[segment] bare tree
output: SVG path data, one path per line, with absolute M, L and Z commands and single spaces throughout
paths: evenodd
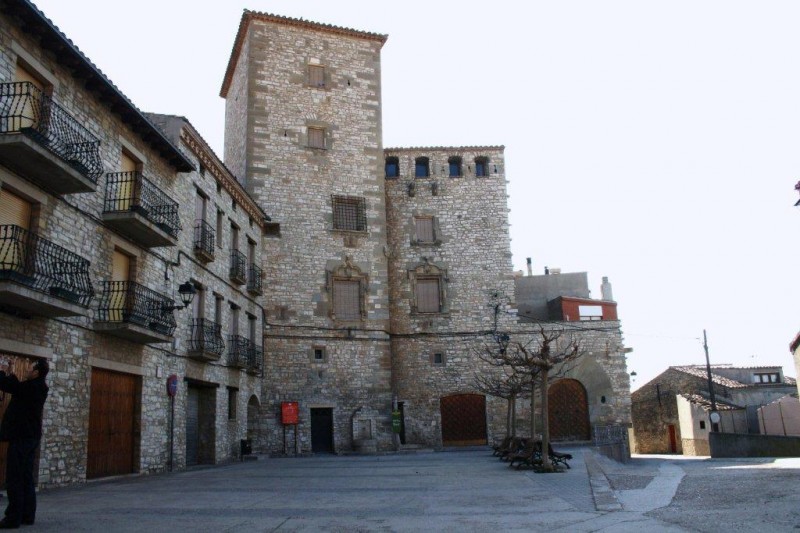
M 513 373 L 510 368 L 507 371 L 503 370 L 490 374 L 476 374 L 474 379 L 475 387 L 477 390 L 487 395 L 502 398 L 507 401 L 507 410 L 506 433 L 507 438 L 516 436 L 516 399 L 531 395 L 531 384 L 521 380 L 518 374 Z

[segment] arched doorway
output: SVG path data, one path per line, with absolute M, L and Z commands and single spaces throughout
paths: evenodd
M 561 379 L 549 386 L 548 393 L 549 414 L 548 414 L 550 437 L 552 441 L 579 441 L 590 440 L 590 428 L 587 395 L 585 388 L 580 382 L 574 379 Z
M 477 394 L 460 394 L 440 398 L 440 404 L 442 427 L 442 440 L 444 446 L 458 446 L 483 445 L 487 444 L 486 409 L 485 396 Z
M 258 431 L 258 414 L 259 416 L 260 403 L 256 395 L 251 395 L 248 401 L 247 410 L 247 434 L 246 438 L 252 443 L 255 441 Z

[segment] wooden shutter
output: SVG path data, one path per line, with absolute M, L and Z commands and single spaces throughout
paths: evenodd
M 108 317 L 110 321 L 123 321 L 123 312 L 126 307 L 127 287 L 122 283 L 111 283 L 111 292 L 109 299 L 109 306 Z M 129 281 L 130 265 L 130 257 L 114 249 L 112 256 L 112 265 L 111 282 L 125 282 Z
M 360 300 L 359 296 L 360 282 L 356 281 L 336 280 L 334 283 L 334 313 L 336 319 L 345 320 L 356 320 L 360 319 Z
M 41 81 L 30 72 L 21 65 L 17 63 L 15 74 L 15 82 L 31 82 L 34 86 L 40 90 L 44 90 L 44 86 Z
M 230 325 L 229 330 L 231 335 L 239 335 L 239 309 L 231 306 Z
M 112 263 L 112 281 L 129 281 L 130 263 L 130 257 L 116 250 L 113 252 Z
M 325 82 L 324 78 L 325 70 L 323 66 L 309 65 L 309 85 L 316 87 L 325 87 Z
M 31 203 L 5 189 L 0 189 L 0 225 L 14 225 L 19 226 L 26 230 L 30 229 L 30 223 L 32 207 Z
M 324 139 L 325 130 L 321 128 L 308 128 L 308 143 L 310 147 L 317 148 L 325 148 L 325 144 Z
M 40 97 L 44 87 L 42 83 L 29 71 L 17 63 L 15 75 L 15 81 L 20 82 L 30 82 L 40 91 L 35 91 L 31 94 L 20 94 L 19 101 L 12 104 L 12 112 L 15 117 L 11 125 L 12 132 L 24 128 L 28 128 L 35 127 L 38 122 L 41 102 Z
M 416 234 L 418 242 L 434 242 L 435 238 L 434 233 L 434 226 L 432 217 L 415 218 Z
M 120 170 L 122 172 L 133 172 L 137 170 L 137 162 L 132 158 L 123 152 L 121 155 Z
M 417 311 L 425 313 L 438 313 L 440 310 L 440 304 L 439 279 L 417 279 L 416 284 Z

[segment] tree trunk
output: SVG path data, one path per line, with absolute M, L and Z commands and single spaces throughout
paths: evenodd
M 514 398 L 512 394 L 507 400 L 507 411 L 506 432 L 506 436 L 513 436 L 512 419 L 512 413 Z
M 516 436 L 516 394 L 512 395 L 512 402 L 511 409 L 512 407 L 511 420 L 511 436 L 514 437 Z
M 535 439 L 536 433 L 535 410 L 535 375 L 531 373 L 531 385 L 530 408 L 530 425 L 531 431 L 530 435 L 532 439 Z
M 548 452 L 550 439 L 549 430 L 549 416 L 548 395 L 547 386 L 549 369 L 543 367 L 540 374 L 541 378 L 541 397 L 542 419 L 542 455 L 543 471 L 548 472 L 553 471 Z

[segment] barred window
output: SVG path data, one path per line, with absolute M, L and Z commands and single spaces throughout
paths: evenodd
M 366 231 L 366 212 L 365 199 L 361 197 L 333 196 L 332 200 L 333 206 L 333 228 L 337 230 L 354 231 Z
M 354 281 L 348 280 L 334 280 L 333 287 L 334 312 L 337 320 L 357 320 L 361 318 L 360 299 L 360 283 L 358 280 Z
M 416 280 L 416 289 L 417 311 L 421 313 L 439 313 L 441 308 L 439 278 L 423 278 Z
M 423 243 L 433 243 L 435 240 L 434 221 L 434 217 L 415 217 L 416 241 Z
M 325 69 L 323 66 L 315 65 L 309 65 L 308 69 L 309 79 L 309 85 L 315 87 L 325 87 Z
M 308 146 L 314 148 L 318 148 L 325 149 L 325 128 L 309 127 L 308 130 Z

